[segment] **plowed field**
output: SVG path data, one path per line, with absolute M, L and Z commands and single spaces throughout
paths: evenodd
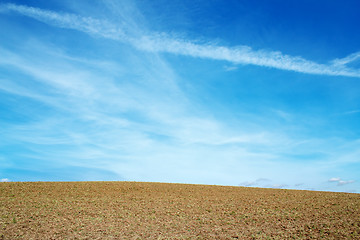
M 125 182 L 59 182 L 11 183 L 0 183 L 0 239 L 309 239 L 313 238 L 334 239 L 360 239 L 360 194 L 339 193 L 270 189 L 218 186 L 177 184 Z

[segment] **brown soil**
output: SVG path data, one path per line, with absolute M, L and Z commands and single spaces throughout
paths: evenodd
M 13 183 L 0 183 L 0 239 L 312 239 L 360 239 L 360 194 L 269 189 L 200 185 L 128 182 L 59 182 Z

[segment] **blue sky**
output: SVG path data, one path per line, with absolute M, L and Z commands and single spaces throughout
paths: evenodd
M 201 1 L 176 0 L 136 1 L 0 1 L 0 181 L 67 181 L 112 180 L 171 182 L 354 192 L 360 193 L 360 32 L 358 27 L 360 3 L 356 1 Z

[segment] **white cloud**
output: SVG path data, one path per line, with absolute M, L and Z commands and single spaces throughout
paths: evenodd
M 0 179 L 0 182 L 10 182 L 10 179 L 6 178 L 2 178 L 4 179 Z
M 254 186 L 263 186 L 264 183 L 272 181 L 270 179 L 264 178 L 259 178 L 254 181 L 249 181 L 241 183 L 238 185 L 247 187 Z
M 256 165 L 260 162 L 274 158 L 271 153 L 257 153 L 246 146 L 262 146 L 270 144 L 281 144 L 282 140 L 271 133 L 263 132 L 240 132 L 234 129 L 229 129 L 217 120 L 194 111 L 173 80 L 176 78 L 162 61 L 153 57 L 149 59 L 142 57 L 140 63 L 135 62 L 136 71 L 143 74 L 133 78 L 124 85 L 113 75 L 114 71 L 98 72 L 102 65 L 96 66 L 90 62 L 74 58 L 58 51 L 38 51 L 47 47 L 43 44 L 31 42 L 31 47 L 24 44 L 21 55 L 0 49 L 4 56 L 10 56 L 0 60 L 0 66 L 9 66 L 24 78 L 3 79 L 0 89 L 9 93 L 33 100 L 53 109 L 52 113 L 40 112 L 42 116 L 37 116 L 36 112 L 22 112 L 22 114 L 37 117 L 37 121 L 15 124 L 6 128 L 2 133 L 9 143 L 23 144 L 32 151 L 21 157 L 43 161 L 51 160 L 53 164 L 83 166 L 113 170 L 128 180 L 155 181 L 186 181 L 196 183 L 214 183 L 214 179 L 218 179 L 218 183 L 231 184 L 238 175 L 235 171 L 240 164 L 243 169 L 252 167 L 245 161 L 252 161 Z M 22 85 L 25 81 L 33 87 L 27 89 Z M 219 158 L 227 161 L 219 168 Z M 69 79 L 74 82 L 74 85 L 67 83 Z M 77 76 L 77 78 L 67 78 L 66 76 Z
M 356 182 L 353 180 L 346 181 L 342 180 L 340 180 L 339 182 L 338 180 L 338 185 L 340 186 L 345 185 Z
M 286 184 L 282 184 L 270 183 L 273 182 L 269 179 L 265 178 L 259 178 L 254 181 L 250 181 L 244 182 L 240 184 L 239 185 L 239 186 L 250 187 L 254 187 L 271 188 L 285 188 L 290 186 Z
M 347 180 L 347 181 L 340 179 L 342 178 L 334 177 L 336 178 L 331 178 L 327 181 L 332 182 L 336 182 L 337 184 L 337 186 L 341 186 L 353 183 L 356 181 L 354 180 Z
M 224 67 L 225 71 L 229 72 L 237 70 L 239 68 L 236 66 L 231 66 L 225 65 Z
M 209 43 L 198 43 L 194 41 L 169 36 L 163 33 L 154 33 L 145 35 L 139 31 L 135 34 L 129 32 L 125 26 L 118 26 L 107 21 L 87 17 L 83 17 L 73 14 L 60 13 L 21 5 L 9 4 L 3 4 L 0 8 L 4 11 L 13 11 L 25 15 L 54 26 L 72 29 L 130 44 L 139 49 L 151 52 L 162 52 L 194 57 L 226 61 L 236 64 L 248 64 L 279 69 L 311 74 L 329 75 L 338 76 L 360 77 L 360 70 L 351 68 L 345 65 L 358 59 L 360 55 L 360 53 L 354 53 L 342 59 L 336 59 L 327 64 L 322 64 L 311 61 L 298 56 L 292 56 L 284 54 L 278 51 L 254 50 L 248 46 L 240 46 L 232 47 L 220 46 Z
M 238 69 L 238 67 L 236 66 L 231 66 L 225 65 L 227 66 L 224 66 L 225 71 L 234 71 Z
M 360 59 L 360 52 L 356 52 L 356 53 L 351 54 L 344 58 L 340 59 L 336 59 L 331 62 L 335 65 L 346 65 L 355 61 L 356 61 Z
M 331 178 L 327 181 L 332 182 L 337 182 L 341 180 L 340 178 Z
M 159 52 L 164 52 L 188 56 L 228 61 L 237 64 L 247 64 L 293 71 L 304 73 L 326 75 L 343 76 L 360 77 L 360 71 L 356 69 L 347 68 L 343 66 L 339 67 L 332 65 L 321 64 L 304 59 L 300 57 L 294 57 L 289 55 L 285 55 L 277 51 L 253 50 L 250 46 L 227 47 L 208 44 L 197 44 L 188 40 L 176 39 L 171 38 L 163 34 L 154 35 L 150 36 L 146 36 L 136 41 L 135 46 L 143 50 Z
M 51 11 L 43 10 L 38 8 L 30 7 L 22 5 L 10 4 L 4 4 L 0 6 L 1 11 L 14 11 L 21 14 L 38 20 L 57 27 L 72 29 L 84 32 L 95 35 L 99 35 L 103 37 L 112 39 L 119 40 L 126 38 L 121 28 L 109 22 L 88 17 L 84 17 L 73 14 L 63 13 L 58 13 Z

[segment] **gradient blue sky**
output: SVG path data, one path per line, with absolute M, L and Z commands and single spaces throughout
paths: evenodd
M 118 180 L 193 183 L 355 192 L 360 193 L 360 29 L 360 1 L 279 1 L 166 0 L 82 1 L 63 0 L 55 1 L 10 1 L 0 1 L 0 181 L 51 181 Z

